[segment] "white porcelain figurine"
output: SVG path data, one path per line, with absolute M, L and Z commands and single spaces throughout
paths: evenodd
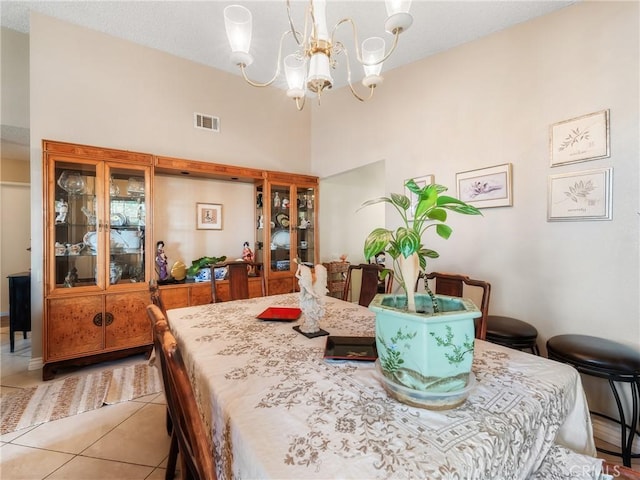
M 298 263 L 296 274 L 296 278 L 298 278 L 300 289 L 300 307 L 303 313 L 304 319 L 303 323 L 300 327 L 300 331 L 304 333 L 317 333 L 320 329 L 319 322 L 324 314 L 324 306 L 325 298 L 328 292 L 327 287 L 327 270 L 323 265 L 319 264 L 315 266 L 314 273 L 308 266 Z

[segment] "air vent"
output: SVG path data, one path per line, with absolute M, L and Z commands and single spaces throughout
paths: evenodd
M 216 133 L 220 131 L 220 121 L 219 117 L 214 116 L 200 113 L 194 113 L 194 127 L 200 129 L 212 131 Z

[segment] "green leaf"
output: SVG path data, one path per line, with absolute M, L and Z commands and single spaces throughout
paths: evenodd
M 410 229 L 404 227 L 400 227 L 396 232 L 396 240 L 400 253 L 407 259 L 410 255 L 419 251 L 421 244 L 421 240 L 419 235 L 414 231 Z
M 439 208 L 435 208 L 428 212 L 427 213 L 427 217 L 432 220 L 436 220 L 438 221 L 445 222 L 447 218 L 447 214 L 446 210 Z
M 391 199 L 392 203 L 396 205 L 401 209 L 405 211 L 409 209 L 410 205 L 410 199 L 406 196 L 402 194 L 391 193 Z
M 415 217 L 418 218 L 422 217 L 428 211 L 435 206 L 438 198 L 438 194 L 436 189 L 434 185 L 428 185 L 420 194 L 420 198 L 418 204 L 416 208 Z
M 438 224 L 436 227 L 436 231 L 439 236 L 445 239 L 448 239 L 452 233 L 452 229 L 448 225 L 442 224 Z
M 415 194 L 419 194 L 421 192 L 422 188 L 417 185 L 413 179 L 409 179 L 405 184 L 408 190 Z
M 424 248 L 426 249 L 424 249 L 420 250 L 420 254 L 426 257 L 434 259 L 439 257 L 439 253 L 433 250 Z
M 375 228 L 365 240 L 364 251 L 365 258 L 370 258 L 374 256 L 378 253 L 385 250 L 388 244 L 392 239 L 392 232 L 383 228 Z
M 365 202 L 357 209 L 359 210 L 365 207 L 376 204 L 384 202 L 389 203 L 393 203 L 391 199 L 387 197 L 377 197 L 379 198 L 372 199 Z

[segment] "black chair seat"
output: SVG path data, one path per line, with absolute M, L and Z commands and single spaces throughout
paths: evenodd
M 632 451 L 635 436 L 640 433 L 635 430 L 640 419 L 640 351 L 629 346 L 603 338 L 576 334 L 566 334 L 552 337 L 547 342 L 548 358 L 570 364 L 581 373 L 607 379 L 615 400 L 619 417 L 615 418 L 599 412 L 590 413 L 614 422 L 620 425 L 620 451 L 615 451 L 598 448 L 600 452 L 621 457 L 624 466 L 631 467 L 631 458 L 640 458 L 640 454 Z M 631 411 L 625 411 L 625 406 L 621 400 L 616 382 L 624 382 L 623 385 L 629 385 L 631 392 Z
M 547 345 L 549 356 L 573 365 L 580 370 L 594 370 L 594 374 L 598 373 L 611 374 L 622 376 L 629 375 L 629 376 L 640 375 L 640 352 L 626 345 L 606 339 L 585 335 L 568 334 L 555 336 L 548 340 Z
M 510 317 L 492 315 L 487 316 L 487 335 L 495 338 L 510 339 L 516 339 L 526 340 L 537 339 L 538 333 L 537 329 L 532 325 L 526 322 Z
M 522 350 L 529 349 L 533 354 L 539 355 L 537 344 L 538 331 L 534 326 L 526 322 L 511 317 L 495 315 L 487 315 L 487 325 L 486 340 L 490 342 L 511 348 Z

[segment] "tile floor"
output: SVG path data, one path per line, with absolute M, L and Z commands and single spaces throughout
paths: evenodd
M 99 480 L 143 480 L 164 479 L 167 456 L 170 442 L 165 429 L 165 396 L 161 393 L 109 406 L 0 436 L 0 477 L 4 480 L 32 479 Z M 22 334 L 16 334 L 15 352 L 10 353 L 9 330 L 4 321 L 0 329 L 0 395 L 42 383 L 41 370 L 27 371 L 31 355 L 31 339 L 22 339 Z M 80 369 L 70 369 L 56 376 L 55 380 L 73 375 L 84 375 L 92 369 L 99 370 L 142 360 L 144 356 L 136 356 L 116 362 L 105 363 Z
M 31 479 L 36 480 L 50 479 L 81 480 L 164 480 L 169 441 L 165 427 L 165 416 L 166 406 L 163 393 L 161 393 L 110 406 L 0 436 L 0 479 L 7 480 Z M 31 340 L 22 338 L 21 333 L 15 336 L 15 351 L 10 353 L 8 322 L 3 318 L 0 328 L 0 395 L 42 383 L 41 370 L 27 371 L 31 355 Z M 92 369 L 99 370 L 142 360 L 142 355 L 122 360 L 79 369 L 70 369 L 56 376 L 56 380 L 70 375 L 84 375 Z M 615 464 L 621 463 L 619 458 L 598 454 Z M 632 468 L 640 470 L 640 459 L 634 459 Z M 597 444 L 607 446 L 596 439 Z

